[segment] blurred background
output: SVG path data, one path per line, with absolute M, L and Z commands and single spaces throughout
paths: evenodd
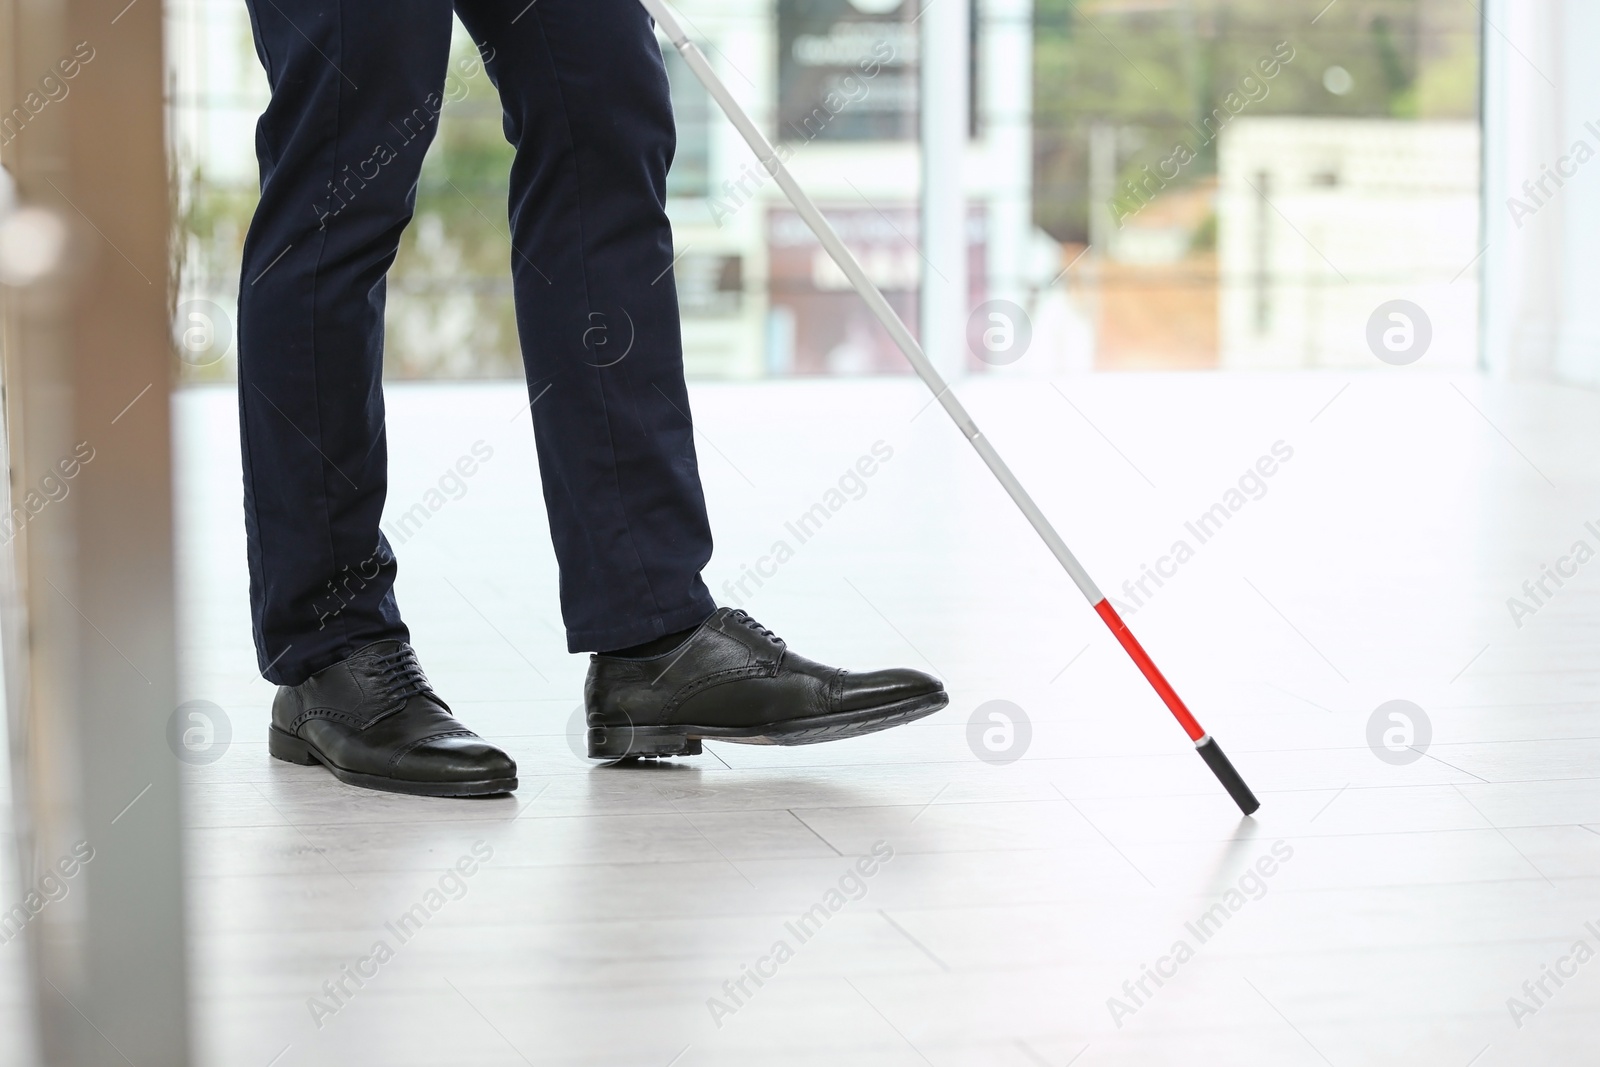
M 728 897 L 660 871 L 727 862 L 713 836 L 764 865 L 760 910 L 813 900 L 813 866 L 848 855 L 792 810 L 832 812 L 838 832 L 921 815 L 959 778 L 918 827 L 900 898 L 950 944 L 961 973 L 857 939 L 817 965 L 831 978 L 902 968 L 901 1008 L 972 1063 L 1025 1037 L 1055 1043 L 1033 1062 L 1067 1063 L 1123 975 L 1139 973 L 1150 918 L 1182 917 L 1240 852 L 1229 831 L 1169 826 L 1170 801 L 1211 790 L 1165 719 L 1137 714 L 1124 660 L 1088 613 L 1062 609 L 1063 577 L 908 372 L 905 362 L 671 47 L 664 49 L 679 133 L 667 195 L 700 458 L 719 543 L 706 577 L 720 597 L 868 449 L 893 444 L 893 469 L 762 592 L 755 609 L 833 662 L 926 664 L 949 679 L 953 710 L 905 746 L 867 750 L 875 775 L 746 750 L 685 770 L 680 792 L 594 773 L 572 742 L 584 663 L 563 651 L 513 310 L 502 110 L 472 41 L 456 26 L 442 113 L 387 291 L 391 506 L 444 498 L 440 471 L 481 442 L 501 456 L 406 546 L 400 596 L 435 677 L 542 781 L 527 813 L 394 807 L 269 760 L 263 743 L 271 695 L 251 651 L 235 408 L 237 265 L 258 193 L 253 129 L 268 97 L 243 0 L 0 0 L 0 164 L 0 317 L 13 527 L 0 554 L 0 636 L 9 719 L 0 796 L 12 832 L 0 862 L 0 991 L 0 1063 L 175 1063 L 260 1064 L 465 1061 L 436 1043 L 468 1033 L 481 1063 L 526 1062 L 511 1038 L 578 1062 L 667 1063 L 713 987 L 749 956 L 718 924 Z M 1594 518 L 1600 267 L 1587 244 L 1600 229 L 1599 4 L 1571 0 L 680 0 L 690 33 L 1048 511 L 1113 590 L 1128 590 L 1193 519 L 1232 493 L 1247 511 L 1136 624 L 1261 769 L 1306 850 L 1305 880 L 1241 958 L 1277 957 L 1343 1062 L 1479 1062 L 1470 1021 L 1504 1028 L 1503 999 L 1578 927 L 1544 890 L 1592 903 L 1594 815 L 1594 594 L 1574 592 L 1530 630 L 1505 601 Z M 508 981 L 486 1011 L 460 998 L 441 1024 L 439 977 L 464 957 L 442 931 L 324 1037 L 305 999 L 414 894 L 415 878 L 484 827 L 507 857 L 449 920 Z M 1173 1062 L 1293 1062 L 1260 1035 L 1285 1020 L 1244 995 L 1174 998 Z M 1474 768 L 1401 780 L 1363 732 L 1373 706 L 1402 694 L 1441 711 L 1440 733 Z M 966 714 L 1001 696 L 1038 715 L 1038 747 L 1004 780 L 970 744 Z M 1594 1001 L 1575 997 L 1519 1047 L 1503 1041 L 1483 1063 L 1589 1062 Z M 1143 845 L 1189 836 L 1154 879 L 1134 870 L 1110 835 L 1062 817 L 1049 768 L 1068 759 L 1092 814 Z M 1554 878 L 1502 867 L 1506 838 L 1460 786 L 1542 833 Z M 595 857 L 668 902 L 645 934 L 606 913 Z M 972 340 L 988 301 L 1016 305 L 1029 340 L 1003 359 Z M 1263 505 L 1228 488 L 1279 443 L 1300 456 Z M 30 889 L 82 842 L 97 851 L 56 897 Z M 643 984 L 616 993 L 640 943 L 669 946 Z M 809 1006 L 764 1032 L 833 1041 Z M 66 490 L 51 472 L 84 440 L 98 456 Z M 754 1045 L 730 1043 L 692 1063 L 755 1063 Z M 78 56 L 84 75 L 47 75 L 44 57 Z M 1193 1035 L 1225 1033 L 1234 1044 L 1208 1061 Z M 1122 924 L 1100 921 L 1131 899 L 1152 909 Z M 971 61 L 925 72 L 923 48 Z M 1122 1063 L 1157 1062 L 1161 1048 L 1133 1044 Z M 1384 903 L 1316 895 L 1380 887 Z M 972 993 L 1009 967 L 1005 997 Z M 1364 788 L 1391 790 L 1346 817 Z M 1058 943 L 1061 969 L 1032 969 Z
M 965 170 L 970 305 L 999 297 L 1024 307 L 1034 324 L 1031 358 L 1003 372 L 1044 376 L 1074 370 L 1336 367 L 1371 364 L 1360 339 L 1373 306 L 1401 296 L 1431 311 L 1436 367 L 1476 364 L 1480 198 L 1480 11 L 1456 0 L 1336 0 L 1326 6 L 1254 0 L 980 0 L 972 5 L 969 137 Z M 790 165 L 906 320 L 915 324 L 924 262 L 919 250 L 918 10 L 914 0 L 686 0 L 678 6 L 733 93 L 790 157 Z M 908 373 L 904 362 L 672 49 L 665 49 L 680 138 L 669 184 L 688 374 L 701 380 Z M 387 375 L 410 380 L 520 377 L 512 307 L 505 205 L 511 151 L 503 136 L 497 95 L 459 23 L 440 128 L 417 191 L 417 212 L 389 281 Z M 168 6 L 180 304 L 197 298 L 233 308 L 242 241 L 255 201 L 254 122 L 267 98 L 244 7 L 235 0 L 180 0 Z M 185 367 L 188 380 L 230 380 L 232 353 Z M 971 372 L 1001 370 L 967 354 Z M 202 328 L 188 343 L 215 352 Z

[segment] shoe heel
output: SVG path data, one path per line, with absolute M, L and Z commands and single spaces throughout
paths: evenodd
M 307 744 L 297 737 L 275 726 L 269 726 L 269 752 L 274 758 L 299 765 L 315 765 L 320 762 L 313 754 Z
M 587 734 L 588 756 L 594 759 L 614 760 L 632 757 L 647 758 L 698 755 L 702 753 L 702 741 L 698 738 L 690 738 L 684 733 L 661 727 L 635 727 L 624 725 L 613 727 L 599 726 L 589 727 Z

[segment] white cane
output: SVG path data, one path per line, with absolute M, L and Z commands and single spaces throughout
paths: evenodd
M 1246 816 L 1258 809 L 1259 803 L 1215 740 L 1206 733 L 1027 492 L 937 372 L 914 337 L 803 189 L 798 185 L 768 141 L 729 92 L 699 48 L 688 37 L 663 0 L 639 0 L 743 138 L 922 379 L 1149 682 L 1194 743 L 1198 752 Z

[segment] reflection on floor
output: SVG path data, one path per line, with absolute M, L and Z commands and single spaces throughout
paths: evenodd
M 793 750 L 708 744 L 704 757 L 656 766 L 589 767 L 571 748 L 584 659 L 566 654 L 521 385 L 397 386 L 389 389 L 390 516 L 422 504 L 400 545 L 399 598 L 430 676 L 464 721 L 510 748 L 523 769 L 517 796 L 471 802 L 374 795 L 266 756 L 268 686 L 257 677 L 248 624 L 233 393 L 198 389 L 179 395 L 185 696 L 225 708 L 233 738 L 220 760 L 187 771 L 197 1030 L 205 1063 L 243 1067 L 349 1064 L 886 1065 L 1537 1064 L 1592 1062 L 1600 967 L 1573 946 L 1600 946 L 1600 566 L 1543 578 L 1579 540 L 1600 548 L 1600 397 L 1395 371 L 1359 376 L 1140 376 L 970 383 L 961 389 L 977 417 L 1264 800 L 1259 815 L 1244 821 L 956 432 L 910 380 L 695 386 L 700 456 L 719 542 L 707 579 L 721 602 L 745 606 L 807 656 L 851 666 L 917 665 L 946 679 L 953 705 L 928 721 L 872 738 Z M 492 456 L 459 482 L 448 474 L 479 442 Z M 792 524 L 820 501 L 828 515 L 801 538 Z M 888 455 L 868 478 L 848 475 L 875 447 Z M 1014 704 L 1009 723 L 987 718 L 994 700 Z

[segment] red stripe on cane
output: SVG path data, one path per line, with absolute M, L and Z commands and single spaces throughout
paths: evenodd
M 1112 606 L 1108 599 L 1102 599 L 1093 607 L 1192 740 L 1198 743 L 1205 736 L 1205 732 Z

